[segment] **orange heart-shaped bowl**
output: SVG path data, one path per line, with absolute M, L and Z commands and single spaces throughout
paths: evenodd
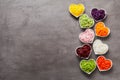
M 95 28 L 94 28 L 96 36 L 103 37 L 107 37 L 110 33 L 110 29 L 108 27 L 107 28 L 103 22 L 98 22 L 97 24 L 96 22 Z
M 99 56 L 96 60 L 97 68 L 98 66 L 99 71 L 107 71 L 111 69 L 113 64 L 112 61 L 113 60 L 107 59 L 103 56 Z

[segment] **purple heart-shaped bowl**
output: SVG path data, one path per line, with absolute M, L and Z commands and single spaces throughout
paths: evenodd
M 91 10 L 91 15 L 94 19 L 97 23 L 98 22 L 104 20 L 107 16 L 106 11 L 104 9 L 100 9 L 94 8 Z

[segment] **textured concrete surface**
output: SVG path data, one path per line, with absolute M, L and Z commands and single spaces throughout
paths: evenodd
M 120 80 L 120 75 L 119 77 L 120 71 L 120 50 L 119 52 L 120 46 L 120 34 L 119 36 L 120 30 L 120 0 L 0 0 L 0 80 L 90 80 Z M 81 31 L 79 27 L 78 20 L 74 18 L 70 15 L 68 11 L 68 7 L 70 3 L 82 3 L 85 5 L 86 9 L 86 13 L 89 14 L 90 10 L 94 7 L 100 8 L 104 8 L 107 11 L 108 15 L 107 20 L 106 18 L 105 23 L 111 30 L 111 35 L 107 38 L 101 39 L 110 46 L 109 53 L 107 53 L 106 57 L 112 59 L 113 61 L 114 66 L 113 67 L 110 71 L 101 73 L 96 69 L 94 73 L 89 76 L 83 73 L 79 68 L 79 63 L 80 59 L 77 58 L 74 52 L 74 50 L 77 46 L 81 45 L 80 41 L 78 40 L 78 36 Z M 91 58 L 92 58 L 96 59 L 96 57 L 93 52 Z

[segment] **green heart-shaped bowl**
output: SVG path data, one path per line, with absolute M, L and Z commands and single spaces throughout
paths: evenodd
M 91 74 L 96 68 L 96 63 L 94 59 L 91 59 L 87 60 L 81 60 L 80 63 L 80 67 L 82 71 L 88 74 Z
M 94 23 L 94 19 L 89 17 L 87 14 L 84 14 L 80 16 L 79 19 L 79 23 L 81 28 L 86 29 L 84 28 L 89 28 L 93 27 L 95 22 Z

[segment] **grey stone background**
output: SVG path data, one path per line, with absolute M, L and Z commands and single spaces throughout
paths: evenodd
M 120 39 L 120 0 L 0 0 L 0 80 L 120 80 L 120 67 L 119 69 L 120 63 Z M 95 72 L 88 76 L 79 69 L 79 63 L 80 59 L 77 58 L 74 52 L 74 49 L 78 46 L 82 45 L 78 38 L 78 36 L 81 31 L 79 27 L 79 25 L 78 20 L 71 16 L 68 11 L 69 4 L 71 4 L 72 3 L 82 3 L 85 5 L 87 14 L 90 15 L 90 9 L 94 8 L 95 7 L 99 8 L 103 8 L 107 11 L 108 15 L 107 19 L 105 21 L 106 26 L 108 26 L 111 30 L 111 35 L 107 38 L 102 39 L 103 41 L 109 45 L 109 52 L 105 56 L 113 60 L 113 68 L 109 71 L 100 73 L 96 68 Z M 90 58 L 92 58 L 96 59 L 96 57 L 93 52 Z

